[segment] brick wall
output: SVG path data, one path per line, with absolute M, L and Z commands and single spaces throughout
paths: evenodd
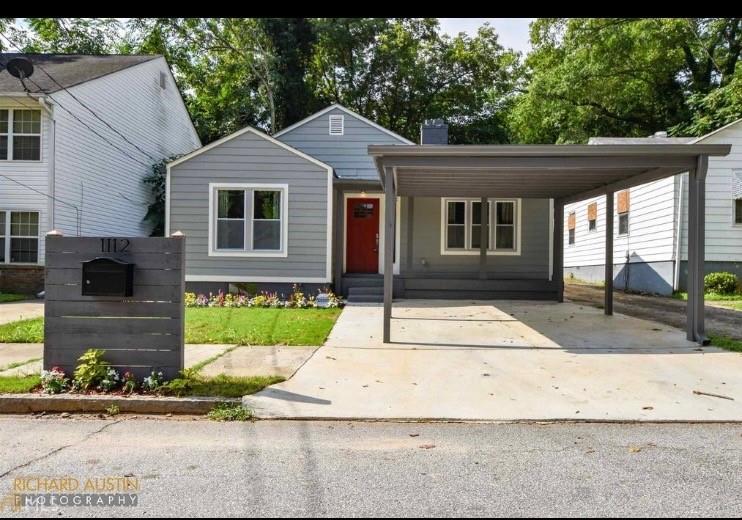
M 36 294 L 44 289 L 44 266 L 22 266 L 6 265 L 0 267 L 0 292 L 8 292 L 24 294 Z

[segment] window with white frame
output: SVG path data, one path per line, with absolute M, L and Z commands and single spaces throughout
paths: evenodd
M 338 136 L 342 136 L 344 133 L 344 115 L 329 115 L 329 135 Z
M 732 184 L 733 202 L 734 224 L 742 224 L 742 170 L 734 170 L 732 177 Z
M 9 211 L 1 210 L 0 215 L 0 263 L 38 263 L 39 235 L 39 213 L 31 211 Z
M 211 241 L 213 253 L 275 256 L 277 254 L 286 255 L 286 219 L 287 187 L 283 185 L 253 185 L 221 186 L 212 186 L 212 213 L 214 220 L 211 227 L 213 235 Z
M 443 199 L 442 208 L 443 212 L 442 247 L 444 254 L 475 254 L 480 251 L 482 216 L 481 199 Z M 486 217 L 487 229 L 485 247 L 492 253 L 501 253 L 518 254 L 519 250 L 518 238 L 519 234 L 519 200 L 515 199 L 502 200 L 498 199 L 488 199 L 488 208 Z
M 41 149 L 41 111 L 30 109 L 0 109 L 0 160 L 33 161 L 40 161 Z

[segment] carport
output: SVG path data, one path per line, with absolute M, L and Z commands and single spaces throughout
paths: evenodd
M 640 144 L 617 145 L 397 145 L 369 146 L 368 151 L 375 161 L 384 188 L 385 208 L 383 341 L 390 343 L 394 275 L 393 270 L 396 224 L 395 201 L 398 196 L 415 197 L 480 197 L 483 215 L 480 230 L 480 263 L 482 273 L 488 261 L 486 248 L 487 226 L 487 197 L 546 198 L 553 200 L 553 279 L 558 285 L 558 301 L 563 300 L 563 254 L 564 208 L 566 204 L 601 195 L 606 195 L 606 213 L 613 216 L 615 192 L 689 171 L 688 195 L 689 207 L 687 339 L 705 344 L 703 286 L 705 210 L 705 181 L 709 156 L 726 156 L 731 149 L 731 145 L 685 144 L 658 145 Z M 606 227 L 605 254 L 605 315 L 611 315 L 613 306 L 613 219 L 608 217 Z

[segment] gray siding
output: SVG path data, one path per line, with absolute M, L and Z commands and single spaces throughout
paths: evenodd
M 412 276 L 446 274 L 475 274 L 479 272 L 480 255 L 440 255 L 441 217 L 441 198 L 415 197 L 413 205 L 412 237 L 410 241 L 408 228 L 409 208 L 408 199 L 403 197 L 402 210 L 401 241 L 402 253 L 400 274 Z M 501 255 L 487 255 L 488 266 L 487 273 L 491 279 L 536 279 L 547 280 L 549 276 L 549 237 L 550 219 L 548 199 L 521 199 L 522 209 L 521 254 L 509 256 Z M 427 265 L 422 265 L 422 259 L 426 260 Z M 412 250 L 410 259 L 410 245 Z
M 326 169 L 268 140 L 248 132 L 226 142 L 171 168 L 170 187 L 170 232 L 181 231 L 187 236 L 186 263 L 186 279 L 195 276 L 218 276 L 239 279 L 326 278 L 327 252 L 328 173 Z M 288 184 L 288 256 L 271 258 L 208 256 L 209 198 L 209 183 L 263 183 Z
M 405 142 L 376 128 L 346 112 L 335 108 L 276 138 L 333 167 L 337 176 L 341 178 L 378 180 L 378 174 L 372 159 L 368 154 L 367 147 L 373 144 L 384 145 L 406 144 Z M 329 119 L 330 115 L 344 115 L 344 135 L 340 136 L 329 135 Z

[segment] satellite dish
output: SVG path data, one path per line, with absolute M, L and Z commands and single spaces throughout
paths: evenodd
M 21 57 L 17 57 L 7 61 L 6 67 L 9 73 L 13 76 L 22 80 L 29 77 L 33 74 L 34 69 L 33 65 L 29 59 Z

